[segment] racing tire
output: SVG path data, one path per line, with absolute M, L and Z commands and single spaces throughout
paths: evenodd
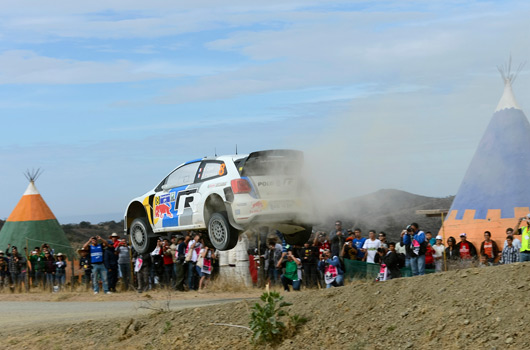
M 287 244 L 292 245 L 302 246 L 309 241 L 310 238 L 312 233 L 312 227 L 306 227 L 306 229 L 304 230 L 291 235 L 285 235 L 284 238 Z
M 223 251 L 225 250 L 229 250 L 235 247 L 237 243 L 239 235 L 239 232 L 232 227 L 228 221 L 226 213 L 213 213 L 208 222 L 208 237 L 211 244 L 215 249 Z
M 156 238 L 153 234 L 151 229 L 146 223 L 146 218 L 136 218 L 132 223 L 130 229 L 130 235 L 131 243 L 133 247 L 137 252 L 141 254 L 148 253 L 154 250 L 156 243 Z

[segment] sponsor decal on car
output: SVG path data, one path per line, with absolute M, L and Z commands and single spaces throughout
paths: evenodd
M 263 200 L 261 201 L 257 201 L 253 203 L 250 209 L 250 213 L 252 214 L 261 212 L 267 208 L 267 201 Z
M 173 214 L 171 212 L 171 204 L 161 204 L 156 206 L 155 207 L 155 217 L 158 218 L 162 218 L 165 216 L 169 218 L 173 218 Z

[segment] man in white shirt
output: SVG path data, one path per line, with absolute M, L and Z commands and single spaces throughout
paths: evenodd
M 521 249 L 521 241 L 513 236 L 514 234 L 514 230 L 511 228 L 507 228 L 506 231 L 506 236 L 512 236 L 513 239 L 512 244 L 518 251 Z M 508 244 L 506 239 L 504 243 L 504 248 L 506 248 Z M 499 254 L 500 255 L 503 253 Z
M 376 233 L 374 230 L 370 230 L 369 233 L 369 239 L 366 240 L 363 246 L 362 251 L 365 252 L 364 260 L 368 263 L 374 263 L 374 259 L 377 253 L 377 249 L 381 247 L 381 241 L 377 239 L 376 238 Z

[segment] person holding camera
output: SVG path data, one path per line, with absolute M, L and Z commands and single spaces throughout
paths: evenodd
M 82 248 L 90 251 L 90 259 L 92 267 L 92 279 L 94 294 L 99 294 L 99 281 L 101 278 L 103 289 L 105 294 L 110 294 L 107 277 L 107 270 L 104 264 L 104 249 L 107 248 L 108 244 L 106 241 L 99 236 L 94 236 L 89 239 Z
M 404 229 L 401 234 L 402 241 L 406 248 L 407 256 L 410 257 L 410 265 L 413 276 L 421 275 L 425 275 L 425 254 L 428 242 L 426 241 L 426 237 L 423 231 L 419 230 L 419 226 L 417 223 L 413 223 L 407 227 L 405 231 Z
M 293 290 L 298 291 L 300 290 L 301 283 L 301 279 L 299 273 L 299 268 L 302 264 L 299 258 L 297 258 L 294 256 L 291 248 L 288 248 L 287 252 L 282 254 L 276 268 L 280 269 L 283 265 L 285 269 L 284 275 L 283 273 L 280 278 L 285 291 L 290 292 L 289 285 L 293 285 Z
M 319 270 L 323 271 L 324 275 L 324 280 L 327 288 L 343 286 L 344 274 L 341 268 L 341 264 L 339 259 L 336 255 L 331 258 L 331 254 L 330 250 L 326 249 L 320 256 L 320 260 L 318 266 Z
M 519 219 L 514 231 L 513 235 L 521 235 L 521 245 L 520 252 L 519 256 L 520 262 L 530 261 L 530 213 L 526 216 Z M 526 222 L 526 226 L 520 228 L 521 224 L 524 220 Z

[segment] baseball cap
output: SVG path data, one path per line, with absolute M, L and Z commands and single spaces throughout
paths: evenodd
M 436 240 L 443 240 L 443 237 L 441 235 L 437 235 L 436 238 Z
M 346 241 L 353 241 L 353 237 L 350 237 L 346 238 L 345 242 Z
M 467 237 L 467 234 L 466 233 L 462 233 L 461 232 L 460 237 Z

